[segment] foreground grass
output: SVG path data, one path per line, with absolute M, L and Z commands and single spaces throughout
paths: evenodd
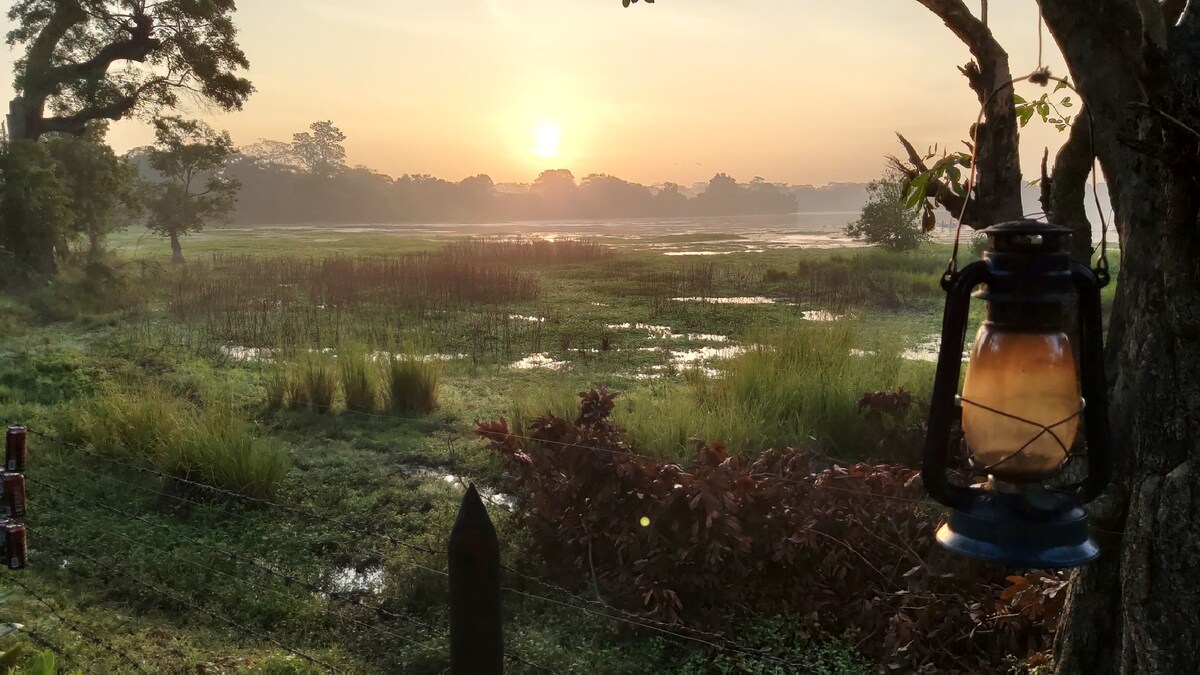
M 502 308 L 501 313 L 537 317 L 510 321 L 523 330 L 504 348 L 492 347 L 439 366 L 436 405 L 408 405 L 402 415 L 386 409 L 387 385 L 374 392 L 360 352 L 355 365 L 311 364 L 305 387 L 320 409 L 290 408 L 269 362 L 232 360 L 219 349 L 222 341 L 172 319 L 152 293 L 143 309 L 90 314 L 68 308 L 47 314 L 19 299 L 0 297 L 13 314 L 29 318 L 0 334 L 0 415 L 84 443 L 101 457 L 35 437 L 29 474 L 31 564 L 20 577 L 69 621 L 133 657 L 149 670 L 287 673 L 320 672 L 271 641 L 275 640 L 347 672 L 438 673 L 447 667 L 444 543 L 462 493 L 458 477 L 503 489 L 504 478 L 468 431 L 473 420 L 504 416 L 526 419 L 554 406 L 574 406 L 574 392 L 598 382 L 625 392 L 617 417 L 648 451 L 671 456 L 693 435 L 721 437 L 744 449 L 799 442 L 814 434 L 839 451 L 856 445 L 851 398 L 867 390 L 926 381 L 925 366 L 898 359 L 896 351 L 924 340 L 936 325 L 937 297 L 914 294 L 891 307 L 841 307 L 859 316 L 853 323 L 803 323 L 800 312 L 827 308 L 810 304 L 745 306 L 671 301 L 652 279 L 664 269 L 692 275 L 696 264 L 637 253 L 590 265 L 565 265 L 541 272 L 542 297 L 534 304 Z M 504 594 L 508 652 L 557 672 L 777 672 L 771 662 L 727 654 L 526 596 Z M 802 635 L 794 622 L 745 619 L 732 632 L 740 643 L 806 665 L 806 672 L 866 672 L 868 666 L 839 641 Z M 799 265 L 835 254 L 791 251 L 726 256 L 709 295 L 784 297 Z M 119 656 L 86 640 L 29 595 L 2 609 L 58 646 L 62 666 L 97 672 L 128 670 Z M 708 364 L 725 372 L 719 381 L 679 372 L 672 352 L 759 344 L 735 359 Z M 251 492 L 288 508 L 213 496 L 105 458 L 244 491 L 251 482 L 271 489 Z M 507 562 L 520 559 L 524 535 L 505 511 L 493 510 Z M 339 578 L 378 569 L 386 579 L 382 592 L 340 587 Z M 533 351 L 567 365 L 564 371 L 507 367 Z M 839 253 L 857 270 L 881 266 L 874 252 Z M 470 324 L 450 323 L 437 350 L 453 350 Z M 936 248 L 917 262 L 897 264 L 897 279 L 942 258 Z M 647 328 L 609 328 L 626 323 L 667 326 L 671 336 L 652 337 Z M 534 594 L 547 590 L 512 578 L 508 583 Z M 350 401 L 339 381 L 358 382 Z M 224 477 L 213 466 L 235 467 Z M 852 356 L 851 347 L 876 354 Z M 528 670 L 514 660 L 509 672 Z

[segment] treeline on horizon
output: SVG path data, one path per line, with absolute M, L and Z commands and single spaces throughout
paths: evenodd
M 523 220 L 784 214 L 797 211 L 797 199 L 783 186 L 762 182 L 740 184 L 726 174 L 716 174 L 703 191 L 690 197 L 682 186 L 669 183 L 655 189 L 607 175 L 593 174 L 578 180 L 566 169 L 544 171 L 523 191 L 513 186 L 497 186 L 488 175 L 477 175 L 455 182 L 428 175 L 404 175 L 396 179 L 365 168 L 352 168 L 327 176 L 242 160 L 230 166 L 228 174 L 242 184 L 233 221 L 243 223 L 331 222 L 365 222 Z
M 670 182 L 648 187 L 606 174 L 590 174 L 578 179 L 567 169 L 545 170 L 530 184 L 497 184 L 485 173 L 454 181 L 423 174 L 406 174 L 396 179 L 364 166 L 345 166 L 344 135 L 328 121 L 311 124 L 310 132 L 296 133 L 291 143 L 266 140 L 237 150 L 226 163 L 224 175 L 240 182 L 236 208 L 229 222 L 244 224 L 404 222 L 469 222 L 473 221 L 765 215 L 794 213 L 801 210 L 855 210 L 861 206 L 865 185 L 841 184 L 820 188 L 772 183 L 758 177 L 743 183 L 724 173 L 717 173 L 707 182 L 687 187 Z M 145 179 L 159 180 L 145 160 L 148 148 L 135 148 L 126 155 Z

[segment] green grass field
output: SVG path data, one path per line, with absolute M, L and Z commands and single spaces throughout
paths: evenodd
M 936 244 L 905 255 L 865 249 L 806 250 L 779 248 L 689 258 L 603 239 L 610 252 L 535 253 L 485 245 L 450 261 L 438 252 L 454 237 L 297 229 L 212 229 L 185 242 L 186 269 L 171 268 L 166 242 L 128 231 L 113 238 L 122 290 L 99 292 L 80 273 L 51 290 L 0 297 L 9 319 L 0 331 L 0 415 L 53 437 L 30 436 L 30 567 L 5 574 L 32 590 L 7 599 L 0 612 L 60 648 L 58 666 L 92 672 L 127 672 L 129 661 L 83 636 L 92 634 L 152 672 L 299 673 L 324 671 L 286 648 L 348 673 L 441 673 L 448 667 L 444 545 L 466 480 L 503 494 L 506 478 L 470 432 L 473 421 L 503 417 L 523 423 L 549 410 L 567 413 L 580 390 L 600 384 L 621 393 L 614 417 L 644 454 L 682 459 L 689 438 L 724 439 L 737 454 L 812 441 L 838 457 L 873 457 L 854 403 L 864 391 L 904 387 L 925 398 L 931 381 L 930 341 L 939 329 L 941 294 L 936 282 L 949 248 Z M 521 594 L 504 596 L 509 672 L 623 673 L 781 672 L 771 659 L 715 652 L 708 646 Z M 823 673 L 865 672 L 872 667 L 835 636 L 810 636 L 785 619 L 738 618 L 737 642 Z M 519 567 L 526 537 L 509 513 L 491 508 L 507 562 Z M 181 478 L 270 501 L 273 505 L 206 492 L 176 481 Z M 672 245 L 706 245 L 713 235 L 672 237 Z M 307 262 L 313 257 L 341 256 L 341 268 Z

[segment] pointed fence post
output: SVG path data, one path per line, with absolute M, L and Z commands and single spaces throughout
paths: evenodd
M 501 622 L 499 545 L 496 532 L 474 483 L 468 486 L 448 541 L 450 604 L 450 644 L 451 672 L 457 675 L 489 675 L 503 673 L 503 639 Z

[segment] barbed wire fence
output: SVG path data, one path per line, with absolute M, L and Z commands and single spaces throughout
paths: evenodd
M 500 586 L 504 593 L 529 600 L 579 611 L 585 614 L 713 650 L 756 658 L 784 667 L 801 668 L 766 651 L 732 641 L 727 635 L 645 617 L 578 595 L 558 585 L 503 565 L 504 574 L 517 581 L 536 585 L 547 593 L 535 593 L 507 584 Z M 186 541 L 206 547 L 228 560 L 287 586 L 296 587 L 339 603 L 423 628 L 429 637 L 444 638 L 434 627 L 411 616 L 397 613 L 346 594 L 333 592 L 316 582 L 243 555 L 231 548 L 187 535 L 168 525 L 99 501 L 72 489 L 30 475 L 30 484 L 73 500 L 164 531 Z M 275 509 L 310 520 L 333 523 L 353 533 L 426 555 L 437 556 L 439 551 L 410 542 L 373 527 L 355 524 L 333 515 L 298 506 L 247 495 L 102 454 L 85 445 L 34 428 L 27 431 L 68 451 L 78 452 L 105 463 L 210 494 Z M 271 644 L 314 665 L 337 673 L 336 667 L 300 649 L 217 614 L 156 583 L 102 562 L 73 543 L 47 535 L 39 536 L 66 556 L 73 556 L 127 580 L 146 591 L 213 618 L 241 632 Z M 156 552 L 183 563 L 276 595 L 286 593 L 183 557 L 165 549 L 122 535 L 115 535 L 133 547 Z M 152 496 L 194 506 L 211 506 L 190 497 L 142 485 L 76 464 L 75 468 L 95 477 Z M 391 630 L 357 620 L 357 625 L 381 632 L 424 650 L 437 649 L 428 641 L 424 643 Z M 509 650 L 503 658 L 541 672 L 556 672 Z M 449 572 L 407 559 L 398 559 L 403 566 L 444 577 Z M 414 418 L 373 415 L 412 422 Z M 0 418 L 0 422 L 13 423 L 12 419 Z
M 416 617 L 367 602 L 352 594 L 334 591 L 317 581 L 244 554 L 227 545 L 193 537 L 169 525 L 92 498 L 76 490 L 29 475 L 30 484 L 81 503 L 151 527 L 207 549 L 237 569 L 249 571 L 276 584 L 272 586 L 217 569 L 146 542 L 119 535 L 130 546 L 155 552 L 251 588 L 282 597 L 300 590 L 311 596 L 324 597 L 343 608 L 358 610 L 420 630 L 423 640 L 357 618 L 349 618 L 355 625 L 409 644 L 419 651 L 436 652 L 446 633 Z M 545 595 L 502 583 L 500 590 L 511 596 L 568 609 L 655 634 L 680 643 L 696 645 L 719 652 L 756 658 L 784 668 L 803 669 L 803 664 L 792 663 L 766 651 L 735 641 L 726 634 L 658 620 L 610 606 L 601 600 L 583 597 L 561 586 L 502 564 L 501 569 L 510 579 L 542 589 Z M 370 525 L 353 523 L 331 513 L 244 494 L 100 453 L 87 445 L 53 434 L 26 427 L 29 433 L 70 452 L 77 452 L 115 467 L 223 498 L 273 509 L 307 522 L 331 523 L 367 541 L 385 544 L 437 559 L 443 552 L 412 542 Z M 46 541 L 65 555 L 74 556 L 162 598 L 205 615 L 238 631 L 330 672 L 340 672 L 335 666 L 297 647 L 221 615 L 166 588 L 167 584 L 152 582 L 101 561 L 75 544 L 38 532 L 38 541 Z M 828 490 L 852 494 L 857 498 L 893 500 L 911 505 L 929 504 L 923 499 L 851 489 L 770 472 L 757 472 L 754 478 L 767 478 L 808 490 Z M 70 621 L 26 583 L 15 582 L 74 633 L 146 673 L 141 663 L 105 639 Z M 213 506 L 180 494 L 156 489 L 78 464 L 73 467 L 95 477 L 160 498 L 200 507 Z M 661 459 L 624 451 L 515 434 L 511 436 L 522 441 L 555 445 L 575 451 L 612 454 L 628 460 L 661 463 Z M 421 425 L 463 435 L 473 434 L 475 429 L 440 421 L 396 415 L 344 410 L 352 415 Z M 397 562 L 413 571 L 447 577 L 449 571 L 406 558 L 396 558 Z M 506 648 L 504 659 L 540 672 L 556 672 Z M 745 475 L 745 471 L 716 465 L 707 469 Z M 1145 536 L 1093 527 L 1096 531 L 1119 536 Z M 0 423 L 15 424 L 15 420 L 0 417 Z

